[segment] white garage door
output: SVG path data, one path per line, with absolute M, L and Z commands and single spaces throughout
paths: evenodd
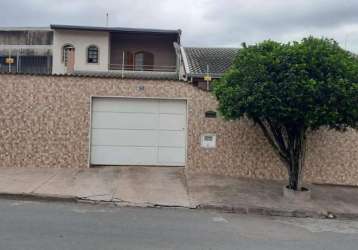
M 92 108 L 91 165 L 152 165 L 181 166 L 185 166 L 186 150 L 186 101 L 182 100 L 171 100 L 116 98 L 93 98 Z

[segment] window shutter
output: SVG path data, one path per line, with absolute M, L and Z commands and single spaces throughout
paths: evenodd
M 134 66 L 133 68 L 134 64 L 133 55 L 131 52 L 127 51 L 125 53 L 125 67 L 123 67 L 127 70 L 133 70 Z

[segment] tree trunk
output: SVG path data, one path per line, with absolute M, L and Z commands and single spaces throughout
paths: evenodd
M 306 139 L 305 134 L 305 130 L 301 129 L 297 129 L 299 130 L 292 132 L 289 136 L 288 150 L 289 154 L 290 162 L 289 171 L 289 184 L 288 188 L 294 190 L 299 191 L 302 189 L 301 185 L 302 175 L 304 167 L 305 157 L 305 143 Z
M 290 166 L 289 177 L 289 184 L 288 188 L 291 189 L 298 191 L 297 190 L 301 189 L 300 180 L 300 174 L 302 166 L 299 164 L 294 163 L 293 166 Z
M 265 136 L 286 167 L 288 172 L 289 178 L 288 188 L 296 191 L 301 190 L 301 182 L 305 159 L 305 149 L 306 135 L 305 137 L 306 130 L 304 125 L 296 124 L 282 124 L 272 121 L 268 119 L 255 119 L 254 121 L 260 126 Z

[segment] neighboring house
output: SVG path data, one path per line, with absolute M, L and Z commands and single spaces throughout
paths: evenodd
M 180 43 L 181 30 L 138 29 L 53 25 L 51 29 L 35 36 L 42 39 L 27 39 L 34 36 L 33 31 L 0 33 L 0 40 L 7 51 L 11 48 L 11 55 L 5 53 L 5 58 L 13 58 L 14 48 L 8 43 L 15 43 L 16 49 L 33 49 L 33 55 L 43 56 L 37 49 L 46 48 L 53 56 L 52 75 L 33 70 L 24 75 L 4 73 L 0 75 L 0 167 L 85 167 L 114 165 L 157 166 L 182 166 L 188 172 L 216 174 L 256 178 L 285 179 L 285 172 L 281 162 L 263 136 L 260 130 L 247 120 L 226 121 L 217 112 L 217 100 L 208 90 L 210 80 L 218 78 L 230 67 L 238 50 L 230 48 L 199 48 L 183 47 Z M 306 181 L 352 185 L 358 185 L 358 132 L 350 131 L 339 137 L 336 132 L 321 130 L 308 138 Z M 12 64 L 2 72 L 25 73 L 23 65 L 17 68 Z
M 51 73 L 52 69 L 52 55 L 53 33 L 49 28 L 28 28 L 14 27 L 10 28 L 0 27 L 0 72 L 29 73 Z
M 183 68 L 181 76 L 183 80 L 188 81 L 201 88 L 209 90 L 210 88 L 209 81 L 207 81 L 203 78 L 208 77 L 212 80 L 220 78 L 231 66 L 239 49 L 237 48 L 212 48 L 190 47 L 181 47 L 180 49 L 182 56 L 182 62 Z

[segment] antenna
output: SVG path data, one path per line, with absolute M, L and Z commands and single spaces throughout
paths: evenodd
M 106 27 L 110 26 L 109 25 L 109 14 L 107 11 L 106 16 Z

